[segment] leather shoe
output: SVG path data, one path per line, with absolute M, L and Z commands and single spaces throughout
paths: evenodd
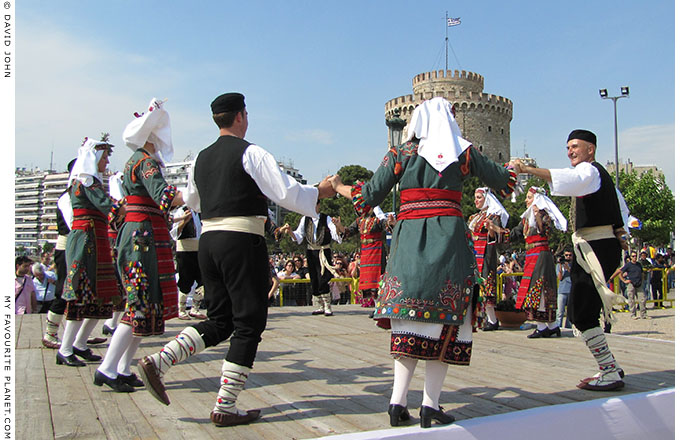
M 550 330 L 550 334 L 549 337 L 555 334 L 557 338 L 558 337 L 561 337 L 561 331 L 560 327 L 556 327 L 556 328 Z
M 133 387 L 143 387 L 145 386 L 144 382 L 139 379 L 136 375 L 137 374 L 132 373 L 131 375 L 126 375 L 118 374 L 118 379 L 122 382 L 127 384 Z
M 497 322 L 492 324 L 488 322 L 487 323 L 483 328 L 482 330 L 485 331 L 492 331 L 497 330 L 499 329 L 499 325 L 498 320 Z
M 399 426 L 401 421 L 407 421 L 411 418 L 407 407 L 401 405 L 395 404 L 390 404 L 388 410 L 389 417 L 391 426 Z
M 63 356 L 58 350 L 56 357 L 56 365 L 65 365 L 69 366 L 76 367 L 86 366 L 86 364 L 77 358 L 74 353 L 68 356 Z
M 430 428 L 432 420 L 436 420 L 440 425 L 446 425 L 451 423 L 455 421 L 455 418 L 443 412 L 443 409 L 440 405 L 438 410 L 423 405 L 420 410 L 420 426 L 423 428 Z
M 212 423 L 219 427 L 234 426 L 243 424 L 247 424 L 252 422 L 259 418 L 260 414 L 260 410 L 249 410 L 246 415 L 233 414 L 225 413 L 220 413 L 213 410 L 210 414 L 210 419 Z
M 146 388 L 152 396 L 165 405 L 169 405 L 170 401 L 167 395 L 164 384 L 161 382 L 158 370 L 148 356 L 139 360 L 137 367 Z
M 44 338 L 43 340 L 42 338 L 42 345 L 47 348 L 54 349 L 59 349 L 60 345 L 58 342 L 54 342 Z
M 189 316 L 196 319 L 202 320 L 206 320 L 208 319 L 207 315 L 206 315 L 202 313 L 189 313 Z
M 102 357 L 98 355 L 94 355 L 91 350 L 92 349 L 81 350 L 73 346 L 73 353 L 87 361 L 98 361 L 102 359 Z
M 117 392 L 131 392 L 135 391 L 132 386 L 122 381 L 120 374 L 116 379 L 112 379 L 107 376 L 100 371 L 96 370 L 94 377 L 94 384 L 98 386 L 105 384 Z
M 115 328 L 111 328 L 104 324 L 102 330 L 102 334 L 107 336 L 108 335 L 113 335 L 115 330 Z
M 548 328 L 548 327 L 542 330 L 536 330 L 531 334 L 526 337 L 528 338 L 546 338 L 550 337 L 551 333 L 551 332 Z
M 324 310 L 315 310 L 310 314 L 315 315 L 320 315 L 325 313 Z
M 333 312 L 324 312 L 324 315 L 327 316 L 333 316 Z
M 87 344 L 92 345 L 101 344 L 106 342 L 107 340 L 107 338 L 98 337 L 94 337 L 87 340 Z
M 596 378 L 590 378 L 590 381 L 584 380 L 579 384 L 577 386 L 578 388 L 586 390 L 597 391 L 614 391 L 619 390 L 623 388 L 625 384 L 622 380 L 620 380 L 606 384 L 601 385 L 597 383 L 593 384 L 589 384 L 591 380 L 596 380 Z

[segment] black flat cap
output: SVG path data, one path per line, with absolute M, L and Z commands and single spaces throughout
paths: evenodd
M 211 109 L 213 114 L 217 114 L 236 111 L 239 111 L 245 108 L 244 96 L 241 93 L 226 93 L 221 95 L 214 99 L 211 105 Z
M 581 140 L 592 143 L 596 146 L 596 136 L 593 132 L 586 130 L 580 129 L 576 129 L 571 132 L 568 137 L 568 142 L 573 139 Z

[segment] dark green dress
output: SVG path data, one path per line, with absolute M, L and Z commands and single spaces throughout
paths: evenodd
M 68 190 L 73 211 L 72 227 L 67 239 L 65 253 L 68 270 L 62 297 L 67 303 L 65 314 L 67 320 L 81 320 L 86 318 L 107 319 L 112 317 L 113 302 L 117 305 L 122 301 L 122 292 L 116 279 L 111 248 L 107 234 L 108 215 L 113 207 L 113 202 L 100 181 L 96 177 L 90 186 L 86 186 L 78 180 L 73 181 Z
M 135 336 L 145 336 L 164 333 L 164 321 L 178 316 L 177 306 L 178 302 L 168 218 L 172 200 L 176 193 L 176 187 L 167 184 L 161 172 L 160 164 L 145 150 L 139 149 L 131 157 L 124 168 L 123 190 L 125 197 L 127 214 L 117 236 L 117 263 L 127 299 L 125 314 L 122 321 L 131 325 Z

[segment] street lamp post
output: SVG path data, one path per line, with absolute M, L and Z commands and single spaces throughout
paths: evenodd
M 618 151 L 618 139 L 617 116 L 617 100 L 621 98 L 629 98 L 629 87 L 623 86 L 621 89 L 621 96 L 608 96 L 608 92 L 606 88 L 598 90 L 602 99 L 609 99 L 613 101 L 614 107 L 614 136 L 615 158 L 615 166 L 616 186 L 619 190 L 619 174 Z
M 386 124 L 389 129 L 389 137 L 390 147 L 400 146 L 402 142 L 402 135 L 403 129 L 406 125 L 406 122 L 400 118 L 400 109 L 396 107 L 393 111 L 393 117 L 386 120 Z M 396 212 L 397 184 L 397 182 L 393 189 L 393 212 Z

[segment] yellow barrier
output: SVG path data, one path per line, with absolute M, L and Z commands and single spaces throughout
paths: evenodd
M 649 300 L 646 302 L 651 302 L 660 308 L 664 308 L 663 304 L 666 302 L 671 302 L 671 308 L 675 308 L 675 298 L 668 298 L 669 287 L 668 286 L 668 272 L 675 271 L 675 267 L 670 268 L 658 268 L 642 269 L 647 272 L 654 271 L 662 271 L 662 300 Z M 514 273 L 502 273 L 497 276 L 497 301 L 503 300 L 504 280 L 505 277 L 523 276 L 525 272 L 518 272 Z M 613 291 L 617 293 L 621 293 L 621 284 L 619 279 L 617 276 L 613 282 L 614 286 Z
M 331 281 L 336 282 L 350 282 L 350 303 L 354 304 L 356 299 L 355 297 L 355 293 L 358 289 L 358 278 L 332 278 Z M 310 283 L 310 279 L 287 279 L 283 280 L 280 280 L 279 291 L 279 305 L 284 306 L 283 289 L 284 284 L 306 284 Z

